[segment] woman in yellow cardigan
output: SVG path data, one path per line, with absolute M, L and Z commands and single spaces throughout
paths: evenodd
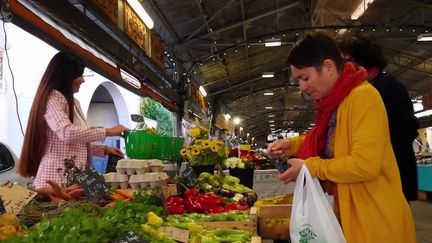
M 340 221 L 347 243 L 416 243 L 415 228 L 411 211 L 402 191 L 398 169 L 390 141 L 386 112 L 378 91 L 365 80 L 367 74 L 364 68 L 357 68 L 351 63 L 344 64 L 339 50 L 333 39 L 319 32 L 314 32 L 308 34 L 293 46 L 288 58 L 293 77 L 299 82 L 299 90 L 308 93 L 314 98 L 317 110 L 316 125 L 306 136 L 285 140 L 278 140 L 269 145 L 268 151 L 275 156 L 282 157 L 297 155 L 297 159 L 287 160 L 291 167 L 279 176 L 282 181 L 295 181 L 302 165 L 306 165 L 312 175 L 320 179 L 324 190 L 335 196 L 335 211 Z

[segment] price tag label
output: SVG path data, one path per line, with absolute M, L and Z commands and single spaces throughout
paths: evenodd
M 166 234 L 173 239 L 179 242 L 188 242 L 189 240 L 189 231 L 187 230 L 177 228 L 173 227 L 161 227 L 158 229 L 162 232 Z
M 82 172 L 76 175 L 74 179 L 74 181 L 78 184 L 83 188 L 84 188 L 85 195 L 91 199 L 91 200 L 96 201 L 100 199 L 105 193 L 109 191 L 109 189 L 106 185 L 102 176 L 97 173 L 97 172 L 90 169 L 87 169 Z
M 4 211 L 17 215 L 37 194 L 37 193 L 19 185 L 11 183 L 12 182 L 7 182 L 0 185 L 0 197 L 3 201 L 2 203 L 5 210 Z M 1 205 L 0 208 L 1 211 Z
M 182 172 L 181 179 L 185 182 L 187 187 L 191 188 L 193 187 L 197 187 L 199 183 L 198 177 L 197 176 L 193 170 L 192 167 L 189 166 Z
M 151 243 L 148 241 L 143 239 L 142 237 L 131 231 L 130 231 L 125 234 L 109 242 L 112 243 L 127 243 L 131 242 L 138 243 Z

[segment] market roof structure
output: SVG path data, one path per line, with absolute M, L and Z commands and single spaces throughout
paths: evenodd
M 151 78 L 154 87 L 161 93 L 169 89 L 168 99 L 177 102 L 181 99 L 181 86 L 187 84 L 188 80 L 204 87 L 213 113 L 227 113 L 242 118 L 242 128 L 253 136 L 265 136 L 273 130 L 305 131 L 313 121 L 314 113 L 313 105 L 310 100 L 299 92 L 297 85 L 290 77 L 290 71 L 286 63 L 286 57 L 293 43 L 308 30 L 320 29 L 336 36 L 358 31 L 376 36 L 383 47 L 389 62 L 386 72 L 395 75 L 408 89 L 413 98 L 422 97 L 427 99 L 432 88 L 432 42 L 417 41 L 418 35 L 432 33 L 432 0 L 355 0 L 351 1 L 339 0 L 297 0 L 185 0 L 181 1 L 163 0 L 144 0 L 142 4 L 154 20 L 154 30 L 163 41 L 167 49 L 167 59 L 178 76 L 169 76 L 160 73 Z M 132 60 L 133 53 L 123 53 L 122 49 L 109 48 L 108 44 L 99 42 L 104 36 L 85 28 L 90 23 L 81 23 L 80 16 L 64 11 L 59 14 L 60 9 L 72 6 L 80 10 L 91 9 L 90 1 L 75 0 L 51 1 L 37 0 L 32 2 L 66 28 L 73 29 L 75 33 L 87 39 L 103 53 L 115 60 Z M 366 12 L 356 12 L 358 5 L 367 6 Z M 274 73 L 272 78 L 263 78 L 263 72 Z M 145 72 L 151 74 L 154 70 L 146 68 Z

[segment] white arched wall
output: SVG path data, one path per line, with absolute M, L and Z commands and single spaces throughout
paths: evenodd
M 130 118 L 130 114 L 139 114 L 140 96 L 137 95 L 119 86 L 112 82 L 107 80 L 102 76 L 92 71 L 86 70 L 85 75 L 85 82 L 81 85 L 80 90 L 75 96 L 80 102 L 82 110 L 87 118 L 88 110 L 90 105 L 91 99 L 97 88 L 101 85 L 106 89 L 111 96 L 118 116 L 119 123 L 131 129 L 133 129 L 135 125 L 131 122 Z M 125 147 L 124 139 L 120 139 L 120 147 L 123 151 Z
M 87 76 L 88 71 L 86 71 L 85 76 L 86 81 L 82 84 L 79 92 L 75 96 L 80 102 L 84 114 L 87 116 L 89 106 L 93 95 L 96 89 L 101 85 L 108 91 L 112 98 L 117 111 L 119 123 L 127 127 L 132 129 L 134 125 L 130 118 L 130 114 L 139 114 L 140 96 L 137 95 L 119 86 L 112 82 L 107 80 L 102 76 L 94 72 L 91 73 L 91 76 Z

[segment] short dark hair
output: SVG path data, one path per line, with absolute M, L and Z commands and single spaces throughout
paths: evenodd
M 357 33 L 353 35 L 343 36 L 337 40 L 340 48 L 343 53 L 348 53 L 352 59 L 352 61 L 361 66 L 367 69 L 371 68 L 376 67 L 382 70 L 386 67 L 388 63 L 385 57 L 384 58 L 382 47 L 377 43 L 377 39 L 372 36 L 367 36 Z
M 287 61 L 289 65 L 292 65 L 298 68 L 313 67 L 320 69 L 323 64 L 324 60 L 329 59 L 334 61 L 338 70 L 339 71 L 343 71 L 344 64 L 341 52 L 338 47 L 336 42 L 333 38 L 322 32 L 315 31 L 313 32 L 309 32 L 294 45 L 291 50 L 288 57 Z

